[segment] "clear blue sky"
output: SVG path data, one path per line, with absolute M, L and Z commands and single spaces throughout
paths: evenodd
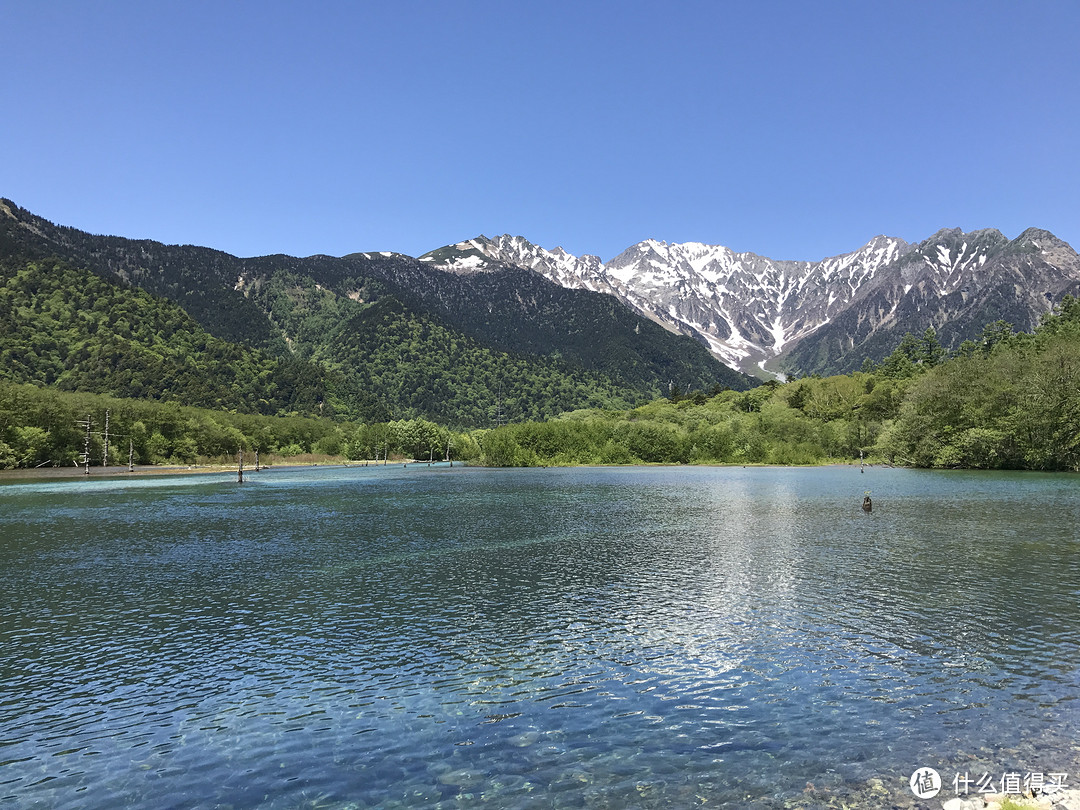
M 241 256 L 393 250 L 413 255 L 481 233 L 522 235 L 539 244 L 609 258 L 643 238 L 714 243 L 782 259 L 817 259 L 855 249 L 879 232 L 919 241 L 942 227 L 996 227 L 1012 238 L 1027 226 L 1043 226 L 1080 249 L 1080 1 L 1024 2 L 668 2 L 283 2 L 65 2 L 0 0 L 0 194 L 51 220 L 90 231 L 212 246 Z

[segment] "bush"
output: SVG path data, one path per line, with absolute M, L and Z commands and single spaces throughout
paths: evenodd
M 688 461 L 688 449 L 684 434 L 676 427 L 660 423 L 634 422 L 617 428 L 616 437 L 633 455 L 646 462 L 661 463 L 674 463 Z
M 506 426 L 489 431 L 483 438 L 481 446 L 482 453 L 480 462 L 486 466 L 501 467 L 515 466 L 519 449 L 511 429 Z

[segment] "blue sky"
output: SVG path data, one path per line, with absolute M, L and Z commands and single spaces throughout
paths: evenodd
M 919 241 L 942 227 L 998 228 L 1011 238 L 1033 224 L 1080 246 L 1080 2 L 933 2 L 411 2 L 20 2 L 0 0 L 0 111 L 0 194 L 55 222 L 95 232 L 211 246 L 242 256 L 393 250 L 413 255 L 478 234 L 518 233 L 539 244 L 609 258 L 643 238 L 714 243 L 782 259 L 817 259 L 855 249 L 879 232 Z

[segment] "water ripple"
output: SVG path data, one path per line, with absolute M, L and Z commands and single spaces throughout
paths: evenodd
M 879 776 L 900 796 L 915 762 L 957 765 L 1073 767 L 1078 705 L 1080 556 L 1072 529 L 1080 498 L 1065 477 L 922 474 L 905 471 L 656 469 L 481 471 L 326 470 L 256 478 L 242 489 L 216 481 L 88 488 L 24 485 L 3 487 L 0 526 L 0 800 L 19 806 L 147 807 L 454 807 L 493 802 L 501 806 L 680 807 L 747 801 L 778 808 L 812 782 L 839 795 Z M 865 516 L 856 504 L 872 479 L 876 512 Z

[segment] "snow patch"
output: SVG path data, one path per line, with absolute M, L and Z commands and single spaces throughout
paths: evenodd
M 474 255 L 470 256 L 458 258 L 454 262 L 454 267 L 462 269 L 474 269 L 484 265 L 487 263 L 479 256 Z
M 787 378 L 785 374 L 769 370 L 765 368 L 765 363 L 772 358 L 767 358 L 758 362 L 758 366 L 764 373 L 776 378 L 779 382 L 786 382 Z
M 773 336 L 773 350 L 778 354 L 786 342 L 786 334 L 779 314 L 777 314 L 770 329 Z

